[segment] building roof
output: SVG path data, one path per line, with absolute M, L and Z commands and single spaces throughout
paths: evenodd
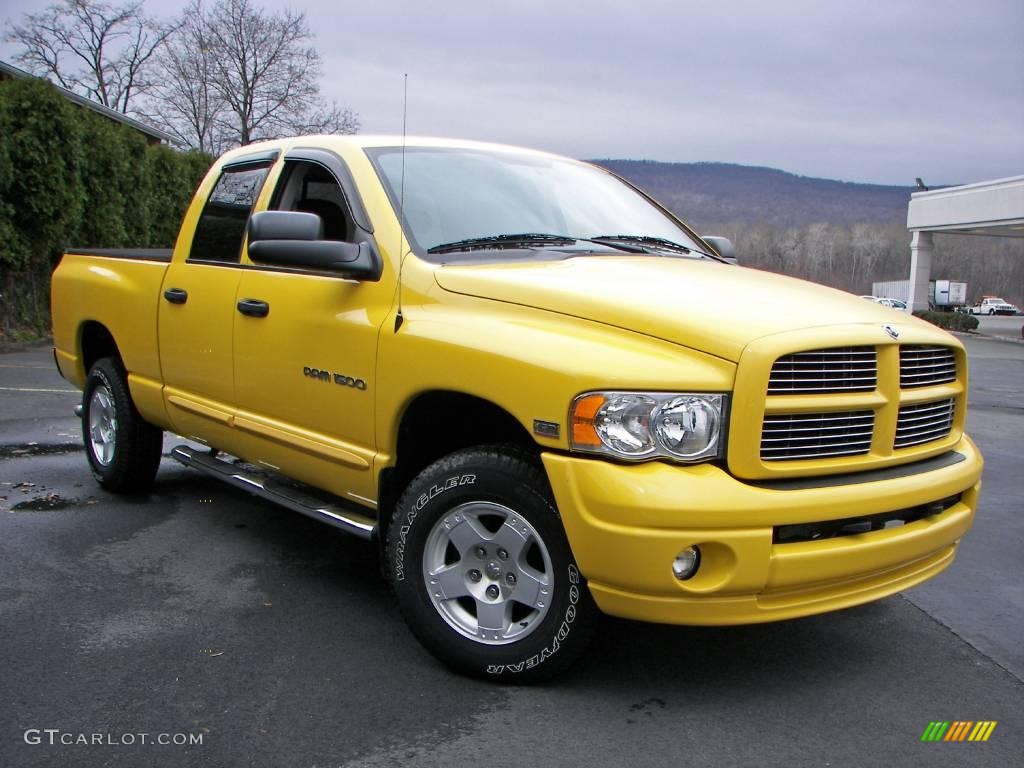
M 952 233 L 1024 237 L 1024 175 L 960 186 L 914 193 L 908 208 L 908 230 L 915 231 L 948 232 Z
M 51 83 L 59 92 L 71 101 L 81 106 L 91 110 L 109 119 L 123 124 L 137 131 L 154 140 L 174 144 L 181 144 L 177 138 L 166 132 L 136 120 L 124 114 L 84 97 L 58 85 Z M 0 74 L 5 74 L 13 78 L 33 78 L 37 76 L 0 60 Z

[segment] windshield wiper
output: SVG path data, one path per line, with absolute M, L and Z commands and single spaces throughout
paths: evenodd
M 579 241 L 590 242 L 612 247 L 627 252 L 642 253 L 644 249 L 622 243 L 607 242 L 602 239 L 580 238 L 563 235 L 540 233 L 517 233 L 471 238 L 433 246 L 426 251 L 431 254 L 438 254 L 459 251 L 489 248 L 522 248 L 564 245 L 572 245 Z
M 687 254 L 693 253 L 725 263 L 725 259 L 715 254 L 710 253 L 663 238 L 650 236 L 634 235 L 604 235 L 592 237 L 591 241 L 600 243 L 617 244 L 620 240 L 629 243 L 635 243 L 655 248 L 661 248 Z

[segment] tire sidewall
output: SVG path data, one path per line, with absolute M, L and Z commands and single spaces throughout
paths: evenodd
M 122 434 L 125 424 L 122 404 L 117 388 L 112 380 L 105 361 L 99 361 L 90 371 L 83 397 L 82 431 L 88 462 L 93 475 L 101 483 L 109 479 L 115 472 L 122 454 Z M 112 459 L 108 465 L 101 464 L 95 455 L 89 427 L 93 393 L 100 385 L 105 386 L 113 404 L 117 425 L 115 431 L 115 445 Z
M 459 462 L 444 462 L 427 469 L 410 486 L 400 502 L 390 537 L 388 566 L 396 597 L 414 633 L 430 651 L 454 668 L 472 675 L 509 680 L 546 676 L 547 667 L 558 666 L 559 657 L 575 657 L 574 642 L 586 643 L 586 622 L 595 610 L 570 550 L 561 522 L 547 492 L 524 478 L 484 461 L 469 459 Z M 524 639 L 503 645 L 483 645 L 460 634 L 446 622 L 429 598 L 423 574 L 423 555 L 428 535 L 436 523 L 458 505 L 475 501 L 490 501 L 504 505 L 531 524 L 543 540 L 551 560 L 553 577 L 551 603 L 541 623 Z

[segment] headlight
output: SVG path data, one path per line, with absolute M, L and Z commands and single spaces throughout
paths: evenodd
M 581 395 L 574 400 L 570 411 L 571 434 L 570 446 L 574 450 L 601 453 L 628 460 L 642 460 L 662 457 L 687 462 L 702 461 L 720 457 L 722 443 L 721 434 L 726 397 L 721 394 L 687 393 L 600 392 Z

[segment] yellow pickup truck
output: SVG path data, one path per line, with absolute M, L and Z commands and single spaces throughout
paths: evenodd
M 671 624 L 742 624 L 804 616 L 869 602 L 918 584 L 948 567 L 976 509 L 983 459 L 964 431 L 968 363 L 961 343 L 930 324 L 835 290 L 734 265 L 728 240 L 701 237 L 647 195 L 602 168 L 545 153 L 472 142 L 361 136 L 297 138 L 250 145 L 223 155 L 196 190 L 173 251 L 68 251 L 52 277 L 54 355 L 63 377 L 84 391 L 80 412 L 89 466 L 103 488 L 140 493 L 154 482 L 166 430 L 185 438 L 169 457 L 237 487 L 376 543 L 402 613 L 425 648 L 459 671 L 500 680 L 537 681 L 566 668 L 584 650 L 600 613 Z

